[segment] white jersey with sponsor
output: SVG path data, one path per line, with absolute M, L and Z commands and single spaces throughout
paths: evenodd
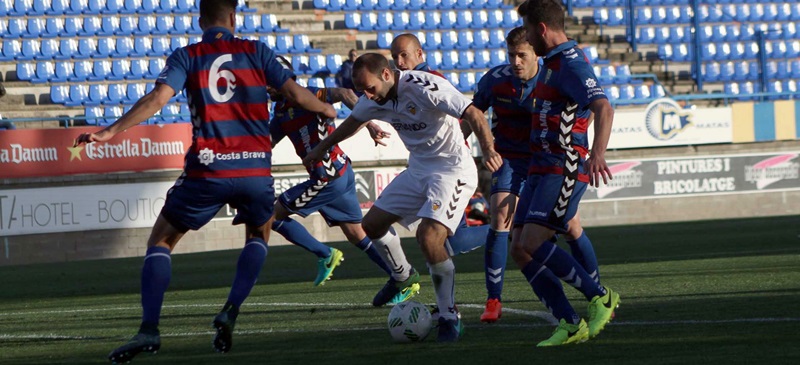
M 471 103 L 470 99 L 466 97 L 446 80 L 436 75 L 421 71 L 399 71 L 396 98 L 381 105 L 363 96 L 359 99 L 350 116 L 359 121 L 366 121 L 375 119 L 384 121 L 392 125 L 410 153 L 409 166 L 418 168 L 428 164 L 459 164 L 466 159 L 472 164 L 470 150 L 466 145 L 459 123 L 459 119 Z

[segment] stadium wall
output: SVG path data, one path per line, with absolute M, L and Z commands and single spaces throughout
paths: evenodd
M 608 158 L 624 186 L 612 192 L 588 191 L 580 212 L 585 227 L 696 220 L 788 215 L 800 215 L 800 158 L 800 140 L 762 143 L 749 143 L 609 151 Z M 0 195 L 0 233 L 0 265 L 11 265 L 120 257 L 143 256 L 152 223 L 145 219 L 154 219 L 159 209 L 158 198 L 151 199 L 137 215 L 143 217 L 127 228 L 104 229 L 67 227 L 74 223 L 82 223 L 83 215 L 77 212 L 82 203 L 97 207 L 97 202 L 84 202 L 90 197 L 102 200 L 106 191 L 119 194 L 133 186 L 160 186 L 157 196 L 178 177 L 178 171 L 169 171 L 71 176 L 29 179 L 22 184 L 5 180 Z M 223 209 L 215 220 L 198 232 L 189 232 L 176 249 L 176 253 L 186 253 L 240 248 L 244 241 L 243 228 L 231 226 L 232 212 Z M 659 163 L 665 166 L 678 166 L 670 178 L 678 176 L 696 189 L 711 180 L 712 190 L 658 194 L 648 187 L 648 180 L 636 176 L 659 175 L 647 169 L 658 169 Z M 363 167 L 357 169 L 364 182 L 358 198 L 366 209 L 381 190 L 403 166 L 389 167 Z M 745 158 L 772 166 L 780 175 L 764 176 L 768 188 L 760 190 L 747 187 L 748 180 L 732 170 L 747 168 Z M 345 241 L 339 229 L 330 229 L 318 214 L 299 220 L 321 241 Z M 37 220 L 61 227 L 49 233 L 12 234 L 9 228 L 17 228 L 26 221 L 29 229 L 43 229 L 29 226 Z M 20 215 L 12 216 L 24 197 L 28 193 L 28 199 L 44 199 L 41 216 L 34 217 L 34 204 Z M 276 185 L 288 186 L 303 177 L 303 171 L 276 173 Z M 274 234 L 269 244 L 276 245 L 288 244 L 280 235 Z M 105 213 L 112 210 L 112 195 L 103 207 Z M 92 192 L 85 197 L 79 193 L 81 187 Z M 412 236 L 412 232 L 398 229 L 404 237 Z M 118 213 L 107 213 L 103 220 L 107 221 Z M 732 179 L 728 184 L 722 179 Z

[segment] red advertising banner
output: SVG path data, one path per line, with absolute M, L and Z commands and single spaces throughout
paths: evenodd
M 66 129 L 29 129 L 0 131 L 0 178 L 15 178 L 70 175 L 77 174 L 123 172 L 137 172 L 161 169 L 182 169 L 185 152 L 191 146 L 191 123 L 160 125 L 144 125 L 136 126 L 115 136 L 111 141 L 73 147 L 74 139 L 82 133 L 98 131 L 98 127 L 78 127 Z

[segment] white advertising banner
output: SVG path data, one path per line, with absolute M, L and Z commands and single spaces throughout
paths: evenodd
M 662 98 L 652 102 L 643 110 L 628 111 L 623 109 L 615 112 L 613 127 L 608 149 L 618 149 L 724 143 L 732 143 L 732 109 L 728 107 L 716 107 L 684 109 L 673 100 Z M 591 146 L 593 138 L 593 128 L 589 127 L 589 142 Z
M 0 190 L 0 237 L 33 234 L 112 229 L 148 228 L 153 226 L 164 204 L 167 191 L 175 182 L 163 182 L 55 187 L 54 188 L 10 189 Z M 356 170 L 357 195 L 363 209 L 370 208 L 381 191 L 404 169 L 395 167 Z M 306 180 L 307 175 L 303 173 L 274 174 L 276 194 L 280 194 L 291 186 Z M 232 219 L 235 214 L 233 209 L 225 207 L 217 215 L 218 219 Z

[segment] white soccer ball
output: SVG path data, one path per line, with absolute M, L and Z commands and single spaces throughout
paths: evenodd
M 416 301 L 408 301 L 397 304 L 393 307 L 388 316 L 388 325 L 391 336 L 397 342 L 415 342 L 424 340 L 429 333 L 432 327 L 432 320 L 430 312 L 426 306 Z

